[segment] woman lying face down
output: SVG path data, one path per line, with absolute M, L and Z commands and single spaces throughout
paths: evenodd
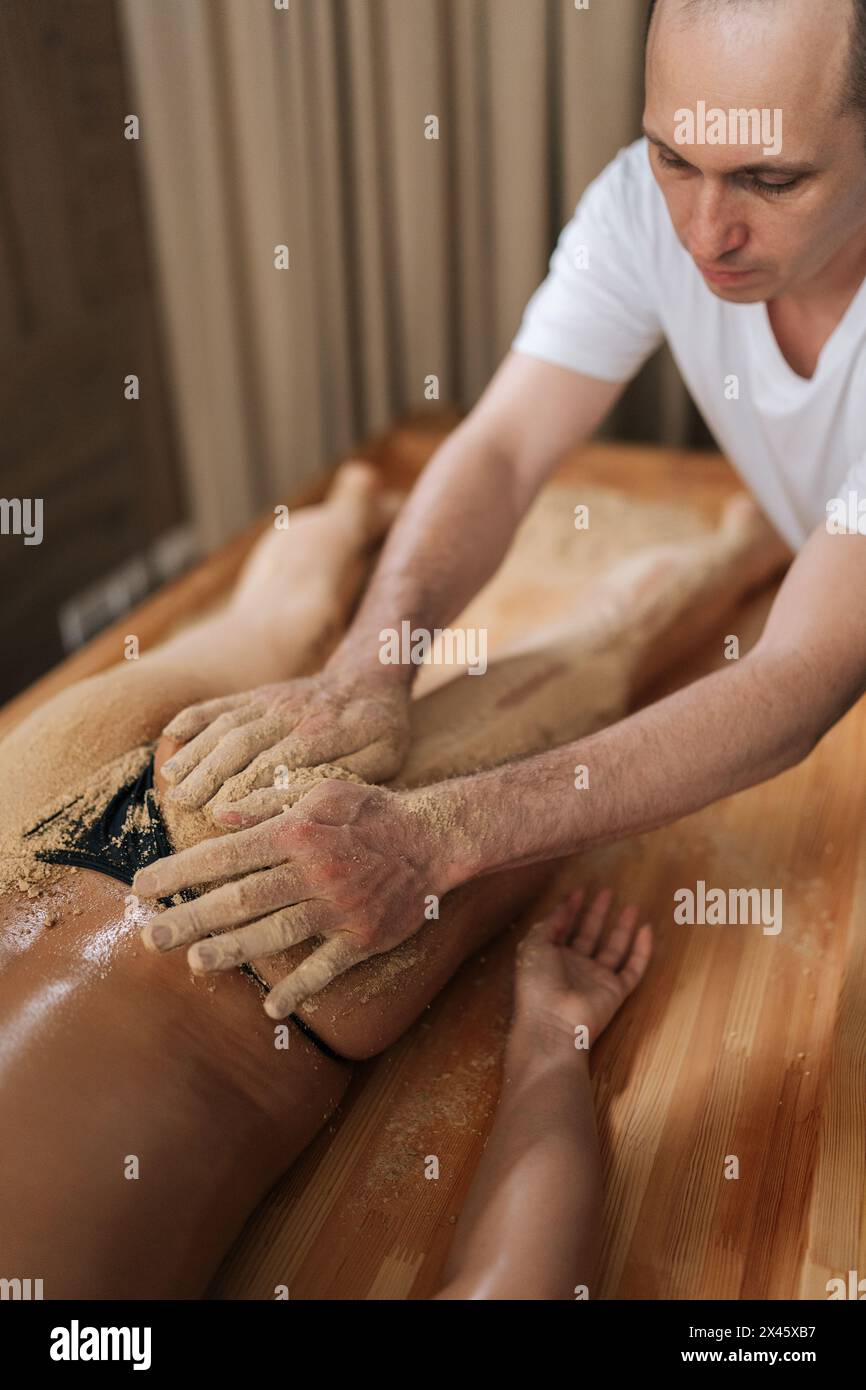
M 0 1008 L 6 1023 L 0 1098 L 10 1125 L 0 1236 L 11 1267 L 40 1268 L 47 1297 L 193 1297 L 202 1294 L 247 1215 L 333 1111 L 347 1085 L 352 1068 L 290 1025 L 270 1025 L 255 1001 L 259 990 L 234 972 L 207 983 L 190 975 L 180 955 L 163 959 L 142 950 L 137 938 L 145 913 L 115 879 L 71 868 L 52 896 L 62 919 L 0 975 Z M 457 1232 L 441 1298 L 558 1298 L 587 1296 L 592 1284 L 600 1204 L 598 1156 L 588 1058 L 589 1047 L 639 980 L 650 957 L 649 929 L 636 932 L 637 910 L 628 908 L 604 935 L 611 894 L 603 894 L 583 913 L 580 891 L 529 932 L 518 964 L 514 1019 L 508 1039 L 505 1089 L 493 1132 Z M 526 895 L 526 882 L 491 882 L 483 898 L 464 898 L 463 915 L 468 931 L 495 930 Z M 384 990 L 374 1010 L 373 1037 L 393 1024 Z M 420 1012 L 431 992 L 413 981 L 407 986 Z
M 206 976 L 191 975 L 184 951 L 150 954 L 140 939 L 158 908 L 130 894 L 131 874 L 156 851 L 175 848 L 170 813 L 161 819 L 161 730 L 177 709 L 193 701 L 318 667 L 344 618 L 391 511 L 368 469 L 343 469 L 326 505 L 297 514 L 290 547 L 275 533 L 262 542 L 225 608 L 141 657 L 62 692 L 0 742 L 0 772 L 6 793 L 0 819 L 5 858 L 0 909 L 0 1099 L 8 1132 L 0 1220 L 5 1277 L 42 1277 L 46 1297 L 200 1297 L 249 1213 L 332 1113 L 349 1081 L 352 1060 L 373 1055 L 400 1035 L 470 953 L 517 916 L 540 890 L 550 870 L 541 865 L 470 883 L 442 900 L 440 917 L 392 955 L 371 960 L 331 984 L 310 1013 L 276 1026 L 262 1009 L 262 989 L 277 984 L 292 962 L 274 957 Z M 575 621 L 493 665 L 481 680 L 456 681 L 415 704 L 412 747 L 402 776 L 407 785 L 475 770 L 495 724 L 501 756 L 526 752 L 539 740 L 573 736 L 600 718 L 598 694 L 590 709 L 574 693 L 587 655 L 608 673 L 605 712 L 628 700 L 641 646 L 617 624 L 635 609 L 634 566 L 626 583 L 612 576 L 607 626 Z M 595 1007 L 583 991 L 567 1019 L 565 1050 L 558 1005 L 517 1010 L 524 1023 L 512 1050 L 521 1106 L 574 1084 L 575 1033 Z M 633 987 L 648 956 L 648 936 L 634 937 L 634 915 L 614 933 L 599 983 L 610 1004 Z M 651 611 L 669 626 L 694 595 L 694 555 L 686 554 L 665 607 L 657 583 Z M 455 1297 L 505 1297 L 473 1258 L 448 1280 Z M 723 548 L 708 537 L 700 584 L 716 583 L 742 559 L 728 538 Z M 563 941 L 533 957 L 559 1004 L 572 989 L 547 967 L 569 949 Z M 550 719 L 550 681 L 540 710 L 538 671 L 553 671 L 563 698 L 558 722 Z M 578 928 L 575 960 L 604 948 Z M 519 1135 L 504 1144 L 505 1169 L 527 1144 Z M 571 1252 L 564 1251 L 549 1289 L 559 1290 Z M 655 556 L 640 579 L 672 573 Z M 46 854 L 34 859 L 36 827 Z M 554 1135 L 558 1100 L 547 1117 Z M 522 1296 L 574 1296 L 567 1290 Z
M 130 894 L 128 851 L 152 852 L 160 778 L 151 765 L 160 728 L 185 701 L 229 688 L 239 675 L 273 676 L 276 663 L 300 671 L 322 659 L 322 631 L 333 640 L 335 611 L 345 615 L 363 571 L 365 552 L 381 532 L 387 512 L 367 470 L 344 471 L 327 506 L 298 515 L 290 551 L 272 536 L 263 543 L 225 609 L 141 658 L 70 689 L 31 716 L 0 744 L 5 887 L 0 900 L 0 1016 L 3 1020 L 0 1098 L 11 1140 L 5 1152 L 0 1244 L 10 1271 L 37 1269 L 48 1297 L 187 1297 L 201 1294 L 247 1215 L 322 1125 L 349 1083 L 352 1056 L 369 1054 L 399 1034 L 468 951 L 519 912 L 544 877 L 536 870 L 443 905 L 441 942 L 429 967 L 414 971 L 411 988 L 353 1006 L 345 1039 L 331 1026 L 330 1045 L 290 1023 L 286 1048 L 262 1009 L 259 983 L 237 969 L 206 980 L 192 976 L 183 955 L 156 957 L 142 947 L 140 934 L 154 910 Z M 316 556 L 317 585 L 306 597 L 302 580 Z M 298 595 L 286 615 L 285 591 Z

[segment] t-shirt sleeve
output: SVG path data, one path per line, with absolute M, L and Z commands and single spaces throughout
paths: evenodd
M 552 257 L 548 275 L 527 306 L 512 349 L 603 380 L 622 381 L 630 380 L 665 338 L 657 309 L 653 257 L 653 195 L 660 196 L 648 168 L 645 142 L 638 142 L 621 153 L 585 191 L 570 222 L 564 228 Z
M 866 455 L 862 455 L 849 470 L 842 485 L 837 494 L 840 499 L 846 502 L 851 492 L 855 493 L 860 500 L 866 498 Z

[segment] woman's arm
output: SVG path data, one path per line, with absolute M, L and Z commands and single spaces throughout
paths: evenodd
M 506 1049 L 504 1086 L 493 1128 L 460 1220 L 439 1299 L 503 1299 L 538 1300 L 589 1297 L 593 1288 L 601 1202 L 601 1175 L 589 1064 L 589 1048 L 643 976 L 651 955 L 652 935 L 648 925 L 636 932 L 637 908 L 625 908 L 605 942 L 601 940 L 612 894 L 602 892 L 581 919 L 582 890 L 578 890 L 549 918 L 530 929 L 518 959 L 514 1017 Z
M 508 1039 L 503 1090 L 490 1140 L 484 1152 L 458 1228 L 446 1286 L 436 1297 L 440 1299 L 561 1299 L 573 1297 L 576 1283 L 591 1284 L 596 1254 L 601 1182 L 588 1053 L 575 1050 L 573 1037 L 553 1036 L 546 1039 L 517 1020 Z

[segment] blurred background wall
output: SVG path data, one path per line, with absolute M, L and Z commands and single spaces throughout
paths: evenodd
M 470 408 L 500 361 L 582 189 L 641 126 L 644 0 L 429 0 L 2 0 L 0 7 L 0 331 L 0 407 L 16 421 L 2 442 L 2 492 L 46 496 L 46 518 L 68 506 L 66 533 L 10 560 L 10 537 L 0 537 L 0 561 L 18 594 L 8 627 L 41 633 L 2 693 L 9 694 L 159 578 L 187 562 L 195 547 L 210 549 L 367 436 L 428 401 L 434 376 L 440 402 Z M 628 392 L 606 434 L 676 443 L 706 441 L 670 358 L 662 352 Z M 131 371 L 141 377 L 141 398 L 127 400 L 122 385 Z M 26 574 L 42 595 L 35 608 Z M 283 246 L 289 268 L 276 267 Z
M 189 510 L 175 428 L 156 277 L 150 260 L 137 146 L 122 137 L 131 98 L 114 0 L 0 0 L 0 503 L 43 503 L 43 534 L 38 544 L 11 530 L 11 505 L 0 519 L 0 699 L 25 686 L 92 630 L 170 572 L 189 550 Z M 140 377 L 141 399 L 128 399 L 125 379 L 130 372 Z

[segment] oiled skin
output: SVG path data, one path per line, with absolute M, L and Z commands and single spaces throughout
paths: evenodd
M 350 1064 L 328 1060 L 290 1024 L 288 1050 L 274 1047 L 281 1028 L 266 1018 L 255 986 L 236 970 L 212 980 L 191 977 L 184 955 L 151 956 L 140 943 L 141 913 L 128 912 L 125 885 L 88 871 L 62 870 L 50 892 L 33 901 L 17 893 L 0 901 L 0 1099 L 5 1139 L 0 1184 L 0 1241 L 6 1277 L 42 1277 L 46 1297 L 200 1297 L 245 1218 L 327 1119 L 349 1082 Z M 542 886 L 548 871 L 543 864 L 468 884 L 443 902 L 441 920 L 424 933 L 423 961 L 401 977 L 400 988 L 354 1004 L 351 975 L 329 987 L 327 1002 L 309 1021 L 343 1057 L 368 1057 L 400 1036 L 466 956 L 517 916 Z M 261 644 L 241 653 L 248 629 L 229 624 L 221 630 L 195 629 L 133 670 L 116 671 L 61 696 L 66 708 L 78 698 L 88 711 L 103 698 L 118 716 L 93 738 L 93 767 L 158 731 L 171 709 L 249 671 Z M 644 645 L 665 630 L 667 655 L 676 654 L 673 627 L 696 596 L 724 592 L 742 558 L 732 546 L 715 553 L 707 540 L 712 563 L 691 585 L 679 585 L 638 641 L 634 629 L 622 632 L 648 574 L 630 572 L 612 607 L 610 630 L 594 633 L 597 657 L 622 643 L 625 665 L 617 700 L 630 694 Z M 36 807 L 50 799 L 61 773 L 72 776 L 62 743 L 42 785 L 19 764 L 29 739 L 52 745 L 52 706 L 46 706 L 21 733 L 0 744 L 0 776 L 15 780 L 18 802 Z M 598 718 L 598 709 L 582 707 L 576 693 L 574 707 L 563 710 L 562 735 Z M 570 642 L 585 660 L 592 657 L 578 621 Z M 373 960 L 360 967 L 367 979 L 383 966 Z M 131 1158 L 138 1161 L 138 1177 L 126 1177 Z
M 145 918 L 122 883 L 86 870 L 59 869 L 49 889 L 34 899 L 17 890 L 0 898 L 0 1102 L 4 1134 L 0 1181 L 0 1241 L 5 1277 L 41 1277 L 47 1298 L 200 1297 L 248 1214 L 331 1114 L 352 1076 L 350 1063 L 330 1060 L 293 1025 L 275 1025 L 263 1012 L 258 988 L 238 970 L 209 981 L 192 977 L 182 953 L 168 958 L 148 954 L 139 937 Z M 288 672 L 317 669 L 363 575 L 357 557 L 382 520 L 371 513 L 370 488 L 357 477 L 324 508 L 310 509 L 294 527 L 291 553 L 262 577 L 268 539 L 252 559 L 258 568 L 227 609 L 141 657 L 65 690 L 41 707 L 0 742 L 0 829 L 28 824 L 58 796 L 77 789 L 90 772 L 151 739 L 183 704 Z M 431 968 L 419 968 L 394 992 L 352 1009 L 343 1038 L 338 1024 L 322 1024 L 333 1047 L 347 1056 L 370 1056 L 402 1033 L 466 955 L 518 914 L 545 875 L 536 868 L 492 887 L 460 889 L 464 905 L 444 903 L 442 929 L 431 944 Z M 293 569 L 306 576 L 313 565 L 319 582 L 314 591 L 294 583 L 295 599 L 287 611 Z M 332 1000 L 336 1014 L 349 999 L 350 986 L 340 983 Z
M 255 984 L 236 970 L 211 981 L 191 976 L 183 956 L 157 957 L 144 950 L 139 935 L 143 917 L 126 918 L 126 887 L 87 870 L 64 871 L 50 896 L 60 922 L 39 932 L 27 949 L 15 950 L 10 943 L 30 934 L 32 918 L 43 910 L 17 898 L 0 900 L 0 936 L 8 949 L 0 979 L 0 1092 L 6 1136 L 0 1204 L 0 1245 L 8 1271 L 43 1278 L 46 1297 L 179 1298 L 200 1296 L 245 1219 L 330 1115 L 348 1085 L 352 1065 L 329 1060 L 292 1025 L 275 1025 L 264 1014 Z M 543 873 L 526 869 L 522 894 L 503 882 L 468 900 L 453 923 L 452 947 L 430 973 L 407 980 L 405 988 L 356 1008 L 351 1027 L 357 1039 L 360 1013 L 370 1020 L 369 1048 L 398 1036 L 453 970 L 458 935 L 460 955 L 494 934 L 541 885 Z M 130 1154 L 140 1161 L 138 1180 L 123 1176 Z M 274 1046 L 288 1027 L 288 1049 Z
M 0 975 L 0 1091 L 4 1117 L 0 1243 L 8 1275 L 41 1277 L 46 1298 L 180 1298 L 200 1295 L 246 1216 L 317 1130 L 346 1088 L 351 1068 L 329 1061 L 293 1028 L 288 1051 L 278 1050 L 254 987 L 236 972 L 209 986 L 191 978 L 183 960 L 159 961 L 141 948 L 138 923 L 125 919 L 125 885 L 87 871 L 64 872 L 55 893 L 64 917 L 6 963 Z M 18 898 L 0 903 L 0 932 L 7 943 L 20 932 L 23 909 Z M 123 1176 L 129 1154 L 140 1162 L 137 1180 Z
M 182 954 L 162 958 L 145 951 L 139 936 L 146 917 L 124 884 L 87 870 L 61 869 L 48 891 L 31 900 L 19 894 L 0 899 L 0 1091 L 5 1136 L 0 1191 L 0 1245 L 9 1274 L 42 1278 L 47 1298 L 180 1298 L 201 1296 L 245 1219 L 332 1113 L 349 1083 L 352 1065 L 327 1059 L 293 1024 L 275 1025 L 263 1012 L 258 988 L 238 970 L 210 980 L 193 977 Z M 464 958 L 513 918 L 540 889 L 548 871 L 541 866 L 465 887 L 445 902 L 424 963 L 402 979 L 400 988 L 352 1005 L 350 980 L 333 985 L 328 1008 L 338 1019 L 313 1018 L 333 1048 L 341 1047 L 340 1011 L 349 1008 L 344 1032 L 347 1049 L 368 1057 L 401 1035 Z M 138 1160 L 139 1177 L 126 1178 L 130 1155 Z

